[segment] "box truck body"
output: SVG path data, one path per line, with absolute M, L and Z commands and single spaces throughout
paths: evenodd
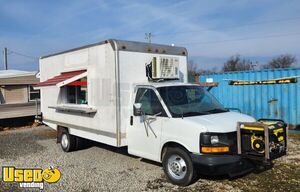
M 43 121 L 51 127 L 55 128 L 59 125 L 68 125 L 72 134 L 88 138 L 114 146 L 127 146 L 126 131 L 130 122 L 131 96 L 133 84 L 142 83 L 147 83 L 148 79 L 145 73 L 145 64 L 150 63 L 153 57 L 157 57 L 161 56 L 178 58 L 180 63 L 179 72 L 181 76 L 179 81 L 183 82 L 187 82 L 187 66 L 186 49 L 167 46 L 153 45 L 149 46 L 144 43 L 111 40 L 61 53 L 42 57 L 40 61 L 40 68 L 41 82 L 45 82 L 38 85 L 41 89 L 41 110 L 43 114 Z M 79 72 L 74 76 L 75 80 L 78 75 L 83 75 L 83 78 L 87 78 L 87 98 L 88 104 L 77 104 L 68 102 L 67 93 L 68 85 L 55 85 L 63 82 L 68 79 L 59 79 L 54 83 L 48 85 L 46 81 L 62 74 L 66 73 Z M 87 112 L 79 112 L 84 109 Z
M 247 115 L 226 110 L 208 91 L 198 85 L 187 83 L 188 74 L 187 69 L 187 50 L 181 47 L 117 40 L 107 40 L 102 42 L 41 57 L 40 62 L 40 82 L 37 86 L 41 91 L 41 103 L 42 121 L 49 126 L 58 131 L 58 139 L 64 151 L 73 151 L 81 138 L 87 139 L 118 147 L 128 146 L 128 153 L 162 163 L 167 176 L 172 183 L 180 185 L 187 185 L 192 182 L 196 173 L 196 167 L 200 167 L 201 171 L 210 174 L 221 174 L 236 173 L 245 168 L 253 168 L 253 163 L 241 155 L 249 153 L 237 149 L 237 125 L 243 125 L 242 122 L 255 123 L 255 119 Z M 286 145 L 283 131 L 279 137 L 283 140 L 276 141 L 276 146 L 281 147 L 276 157 L 283 155 L 285 151 Z M 268 150 L 263 150 L 261 146 L 256 149 L 250 144 L 249 150 L 262 154 L 266 151 L 271 151 L 267 145 Z M 251 134 L 246 136 L 252 140 L 261 142 L 264 135 L 251 138 Z M 284 122 L 279 126 L 284 128 Z M 243 146 L 243 141 L 238 143 Z M 238 137 L 242 140 L 245 137 Z

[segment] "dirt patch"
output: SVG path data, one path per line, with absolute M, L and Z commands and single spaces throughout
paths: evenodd
M 0 185 L 0 191 L 9 191 L 13 192 L 26 191 L 24 192 L 29 191 L 29 190 L 19 188 L 18 184 L 14 183 L 7 183 L 4 185 Z
M 272 188 L 272 191 L 300 191 L 300 166 L 282 164 L 278 163 L 271 169 L 258 174 L 252 173 L 242 178 L 231 181 L 224 181 L 223 183 L 236 187 L 243 191 L 251 191 L 255 192 L 264 191 L 268 191 Z
M 50 138 L 55 139 L 57 137 L 57 133 L 56 131 L 51 129 L 49 129 L 42 131 L 38 131 L 35 133 L 36 135 L 46 139 L 52 139 Z
M 195 183 L 191 185 L 186 187 L 182 187 L 173 185 L 166 179 L 165 175 L 161 175 L 161 177 L 151 181 L 148 181 L 145 191 L 169 191 L 192 192 L 199 192 L 197 191 L 206 192 L 211 192 L 236 191 L 240 191 L 240 190 L 232 186 L 222 182 L 212 180 L 202 179 L 201 178 Z
M 28 127 L 22 127 L 22 128 L 15 130 L 0 132 L 0 159 L 6 159 L 10 158 L 12 159 L 16 159 L 22 156 L 32 155 L 41 151 L 45 148 L 37 143 L 38 140 L 42 140 L 54 138 L 56 137 L 56 132 L 49 129 L 45 130 L 41 130 L 40 128 L 29 128 L 33 130 L 30 132 L 27 131 Z
M 86 149 L 77 151 L 70 153 L 64 153 L 56 142 L 56 132 L 46 126 L 42 126 L 37 128 L 27 128 L 0 132 L 0 165 L 13 165 L 17 167 L 40 167 L 44 168 L 53 165 L 58 166 L 61 170 L 63 175 L 62 180 L 55 184 L 45 186 L 45 191 L 132 191 L 175 191 L 192 192 L 196 191 L 213 192 L 271 191 L 300 191 L 300 136 L 290 136 L 288 146 L 289 150 L 287 155 L 276 160 L 273 168 L 259 173 L 251 173 L 245 176 L 234 179 L 227 177 L 209 177 L 201 175 L 195 183 L 186 187 L 181 187 L 173 185 L 168 181 L 162 170 L 161 165 L 148 160 L 142 160 L 127 154 L 127 148 L 122 148 L 118 149 L 110 146 L 98 143 Z M 0 191 L 33 191 L 19 188 L 17 184 L 1 183 L 1 173 L 0 176 Z

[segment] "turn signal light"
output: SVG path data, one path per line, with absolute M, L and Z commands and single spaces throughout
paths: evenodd
M 222 153 L 229 152 L 229 147 L 227 146 L 223 147 L 201 147 L 201 152 L 204 153 Z

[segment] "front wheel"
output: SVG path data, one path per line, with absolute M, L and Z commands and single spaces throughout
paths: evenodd
M 182 186 L 186 186 L 190 184 L 194 181 L 196 175 L 192 161 L 188 153 L 184 150 L 178 147 L 171 147 L 173 148 L 168 148 L 163 158 L 163 168 L 166 175 L 170 181 L 172 183 L 176 185 Z

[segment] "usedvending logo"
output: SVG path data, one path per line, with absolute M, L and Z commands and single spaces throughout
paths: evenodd
M 48 168 L 43 170 L 43 169 L 36 168 L 38 169 L 22 168 L 16 168 L 12 166 L 3 167 L 2 168 L 2 178 L 3 182 L 11 183 L 16 182 L 14 183 L 18 183 L 20 188 L 38 188 L 41 190 L 45 189 L 44 188 L 44 184 L 45 182 L 50 184 L 55 183 L 59 181 L 61 177 L 61 173 L 59 169 L 51 166 Z

